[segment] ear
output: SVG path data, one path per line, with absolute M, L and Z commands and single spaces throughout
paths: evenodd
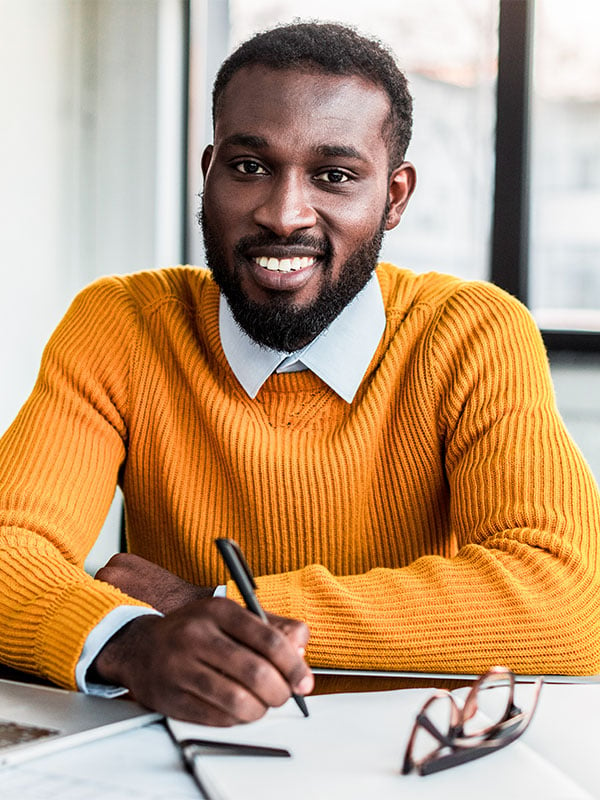
M 213 145 L 208 145 L 203 152 L 201 160 L 201 166 L 204 179 L 206 179 L 206 177 L 210 163 L 212 159 L 213 149 Z
M 389 194 L 389 208 L 386 225 L 386 230 L 391 230 L 397 226 L 412 194 L 416 185 L 416 171 L 413 165 L 409 162 L 405 161 L 393 171 L 390 177 L 388 190 Z

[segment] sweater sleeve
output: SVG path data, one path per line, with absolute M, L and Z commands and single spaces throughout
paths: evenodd
M 319 565 L 257 579 L 261 603 L 272 611 L 306 620 L 312 631 L 307 655 L 314 665 L 415 671 L 480 672 L 495 664 L 504 664 L 521 673 L 593 674 L 600 672 L 600 573 L 598 559 L 600 504 L 597 486 L 583 458 L 568 435 L 556 409 L 545 351 L 539 334 L 528 312 L 516 301 L 488 284 L 471 284 L 458 290 L 444 305 L 428 339 L 426 356 L 431 388 L 427 411 L 436 418 L 445 476 L 450 494 L 450 532 L 457 545 L 454 556 L 425 555 L 401 569 L 382 566 L 360 575 L 335 576 Z M 234 586 L 228 584 L 228 594 L 235 596 Z
M 106 584 L 93 579 L 83 571 L 84 560 L 99 532 L 113 497 L 119 469 L 125 457 L 129 363 L 135 340 L 135 313 L 118 278 L 99 280 L 77 297 L 46 347 L 35 389 L 0 442 L 0 660 L 11 666 L 45 676 L 66 687 L 75 688 L 75 667 L 88 632 L 111 610 L 122 603 L 142 605 Z

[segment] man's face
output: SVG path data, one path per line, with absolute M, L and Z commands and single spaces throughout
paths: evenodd
M 389 174 L 388 149 L 381 130 L 389 112 L 389 101 L 385 91 L 356 76 L 337 76 L 291 70 L 274 70 L 256 66 L 240 69 L 226 87 L 216 121 L 214 146 L 206 150 L 202 161 L 205 178 L 202 221 L 208 263 L 239 324 L 259 343 L 284 351 L 295 351 L 316 337 L 333 320 L 365 284 L 375 266 L 384 230 L 396 226 L 414 184 L 412 167 L 406 164 Z

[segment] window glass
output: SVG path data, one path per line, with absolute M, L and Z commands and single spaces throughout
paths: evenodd
M 600 330 L 600 50 L 600 5 L 597 0 L 538 0 L 535 17 L 531 164 L 530 303 L 539 325 L 547 329 Z
M 352 24 L 366 33 L 376 36 L 392 48 L 409 79 L 415 102 L 413 139 L 406 157 L 416 165 L 418 177 L 417 190 L 399 227 L 386 235 L 382 256 L 396 264 L 420 271 L 435 270 L 450 272 L 464 277 L 485 278 L 489 277 L 489 244 L 492 194 L 497 44 L 498 0 L 414 0 L 397 4 L 384 0 L 372 0 L 368 3 L 350 3 L 338 0 L 230 0 L 231 48 L 235 46 L 254 32 L 294 18 L 335 20 Z

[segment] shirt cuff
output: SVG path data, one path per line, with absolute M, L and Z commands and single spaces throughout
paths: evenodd
M 156 610 L 146 607 L 124 605 L 116 608 L 111 611 L 91 630 L 86 639 L 78 662 L 75 671 L 75 678 L 78 689 L 84 693 L 109 697 L 114 697 L 128 692 L 127 688 L 103 684 L 88 683 L 86 679 L 87 671 L 101 650 L 114 635 L 126 624 L 139 616 L 150 614 L 164 616 Z
M 213 595 L 213 597 L 226 597 L 226 585 L 218 585 L 215 589 Z

